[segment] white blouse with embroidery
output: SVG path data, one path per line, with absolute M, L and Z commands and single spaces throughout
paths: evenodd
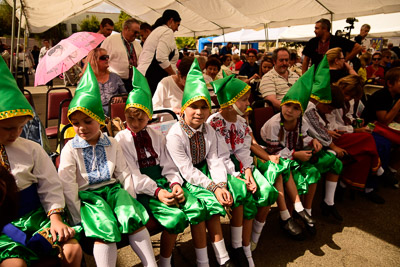
M 283 140 L 279 142 L 279 132 L 281 127 L 280 122 L 281 122 L 280 113 L 278 113 L 265 123 L 261 129 L 260 134 L 262 139 L 266 142 L 267 146 L 267 150 L 268 154 L 279 155 L 283 158 L 288 159 L 293 159 L 293 154 L 295 151 L 294 143 L 298 144 L 298 137 L 299 139 L 298 131 L 288 131 L 285 129 L 283 129 L 284 133 Z M 303 142 L 305 146 L 311 144 L 313 138 L 307 135 L 307 131 L 309 127 L 306 121 L 303 118 L 301 132 L 303 136 Z
M 42 205 L 46 213 L 52 210 L 64 208 L 65 204 L 63 193 L 63 189 L 56 170 L 50 158 L 44 150 L 38 143 L 19 137 L 13 143 L 4 146 L 6 151 L 12 174 L 14 177 L 19 190 L 21 191 L 27 188 L 33 184 L 37 184 L 37 191 Z
M 140 173 L 137 153 L 132 134 L 129 129 L 125 129 L 117 134 L 115 138 L 120 144 L 131 172 L 136 174 L 139 170 L 139 175 L 133 175 L 136 194 L 145 194 L 153 196 L 157 188 L 156 182 L 146 175 Z M 162 133 L 148 127 L 146 129 L 152 141 L 152 146 L 158 157 L 156 160 L 157 165 L 160 165 L 162 169 L 162 174 L 171 184 L 176 183 L 182 185 L 183 181 L 179 174 L 179 170 L 174 163 L 166 147 L 166 139 Z M 146 154 L 149 158 L 151 155 L 146 149 Z
M 231 160 L 229 156 L 233 154 L 243 165 L 243 170 L 249 168 L 253 168 L 253 159 L 251 156 L 251 152 L 250 148 L 252 139 L 250 135 L 250 130 L 244 118 L 237 116 L 237 121 L 233 123 L 225 120 L 222 115 L 218 112 L 210 116 L 207 121 L 215 130 L 217 134 L 218 138 L 218 154 L 224 159 L 227 170 L 229 174 L 237 176 L 241 173 L 235 171 L 235 166 Z M 228 150 L 228 153 L 225 151 Z
M 206 148 L 206 160 L 212 179 L 211 180 L 198 169 L 193 166 L 190 148 L 190 141 L 188 135 L 181 127 L 179 122 L 176 122 L 170 129 L 166 137 L 167 141 L 167 148 L 174 162 L 178 168 L 183 178 L 191 184 L 205 188 L 209 186 L 211 182 L 216 184 L 223 183 L 227 184 L 227 174 L 223 159 L 218 157 L 217 144 L 217 136 L 214 129 L 209 125 L 205 123 L 198 129 L 193 131 L 203 131 L 202 127 L 205 127 L 205 131 L 204 136 Z
M 58 172 L 64 188 L 64 194 L 67 205 L 75 224 L 81 222 L 80 211 L 81 203 L 79 199 L 78 192 L 84 190 L 95 189 L 118 182 L 120 182 L 129 193 L 134 197 L 136 197 L 130 171 L 126 163 L 125 157 L 119 144 L 114 138 L 108 137 L 102 133 L 96 146 L 91 146 L 84 140 L 77 135 L 70 141 L 66 144 L 61 153 L 60 165 Z

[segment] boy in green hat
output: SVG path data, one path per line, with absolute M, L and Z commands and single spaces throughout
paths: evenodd
M 125 113 L 127 129 L 119 132 L 115 138 L 121 146 L 131 172 L 135 174 L 133 178 L 138 199 L 154 217 L 164 229 L 161 237 L 160 258 L 159 266 L 171 266 L 171 257 L 177 236 L 190 224 L 195 248 L 197 243 L 197 236 L 205 234 L 205 206 L 185 188 L 182 189 L 183 181 L 165 146 L 166 140 L 162 133 L 146 126 L 153 116 L 151 92 L 146 78 L 133 66 L 133 89 L 130 93 L 126 102 Z
M 293 178 L 297 186 L 299 194 L 304 194 L 304 204 L 305 211 L 299 211 L 295 205 L 294 213 L 304 221 L 306 227 L 312 234 L 316 234 L 315 221 L 311 216 L 311 209 L 317 183 L 321 177 L 319 171 L 310 161 L 314 162 L 316 153 L 320 151 L 322 147 L 318 140 L 307 135 L 308 125 L 302 118 L 310 97 L 314 74 L 314 66 L 312 66 L 290 89 L 284 97 L 281 104 L 281 112 L 272 117 L 261 129 L 261 136 L 267 145 L 267 152 L 270 154 L 278 154 L 284 159 L 295 160 L 301 167 L 292 169 Z M 286 230 L 290 228 L 294 229 L 298 229 L 299 225 L 294 221 L 288 211 L 281 211 L 280 223 L 282 228 Z M 342 167 L 338 166 L 339 170 Z
M 220 220 L 219 216 L 224 216 L 226 213 L 224 207 L 229 208 L 233 203 L 233 198 L 228 189 L 227 173 L 222 159 L 218 157 L 217 147 L 218 145 L 214 129 L 209 125 L 205 123 L 207 118 L 210 114 L 211 108 L 211 101 L 209 93 L 197 60 L 195 59 L 187 76 L 182 103 L 182 119 L 171 127 L 167 135 L 167 148 L 172 158 L 185 182 L 183 187 L 195 196 L 200 199 L 207 209 L 206 218 L 206 223 L 216 257 L 219 264 L 225 266 L 230 266 L 229 256 L 225 247 Z M 209 266 L 205 234 L 195 245 L 197 261 L 197 266 Z M 242 192 L 245 196 L 245 185 Z
M 127 165 L 121 148 L 116 140 L 103 134 L 100 130 L 101 126 L 105 124 L 105 118 L 101 102 L 100 93 L 97 80 L 89 64 L 81 80 L 73 98 L 69 106 L 68 117 L 77 135 L 65 146 L 61 153 L 59 175 L 63 184 L 66 201 L 72 220 L 76 224 L 81 223 L 85 231 L 85 236 L 95 240 L 93 250 L 96 266 L 116 266 L 117 250 L 116 242 L 120 242 L 122 234 L 128 234 L 129 242 L 132 248 L 138 255 L 144 266 L 156 266 L 154 255 L 149 234 L 145 226 L 149 218 L 145 208 L 134 198 L 135 194 L 132 175 Z
M 40 145 L 32 141 L 19 137 L 26 122 L 33 118 L 34 114 L 29 103 L 19 89 L 4 60 L 0 57 L 0 164 L 14 176 L 18 189 L 19 200 L 18 218 L 5 226 L 0 232 L 0 265 L 5 266 L 19 266 L 30 265 L 35 261 L 51 255 L 56 255 L 52 249 L 53 244 L 62 247 L 64 257 L 62 263 L 66 265 L 80 266 L 82 255 L 80 246 L 74 237 L 75 233 L 74 229 L 65 224 L 61 216 L 64 212 L 65 201 L 62 192 L 62 187 L 55 168 L 50 158 Z M 45 228 L 50 228 L 46 235 Z M 51 241 L 44 240 L 47 236 Z

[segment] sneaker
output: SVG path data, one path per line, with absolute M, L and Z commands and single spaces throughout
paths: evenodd
M 374 203 L 379 204 L 384 204 L 385 202 L 385 200 L 375 192 L 375 190 L 369 193 L 364 193 L 364 197 L 368 200 Z
M 331 215 L 338 221 L 342 222 L 343 220 L 342 216 L 339 214 L 337 210 L 335 205 L 329 205 L 324 202 L 326 201 L 322 201 L 320 207 L 321 207 L 321 211 L 322 215 L 327 216 Z
M 396 173 L 389 170 L 385 170 L 384 174 L 381 176 L 379 176 L 379 177 L 384 185 L 387 186 L 393 187 L 395 188 L 399 188 L 399 182 L 397 178 L 396 177 Z

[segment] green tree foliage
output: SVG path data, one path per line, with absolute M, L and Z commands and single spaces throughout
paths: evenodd
M 176 40 L 177 47 L 178 49 L 182 49 L 187 46 L 190 49 L 195 49 L 196 47 L 196 38 L 192 37 L 177 37 Z
M 4 1 L 0 1 L 0 36 L 11 35 L 12 23 L 12 8 L 8 3 Z M 16 21 L 16 26 L 17 24 L 17 19 Z
M 117 21 L 114 25 L 114 30 L 118 32 L 121 32 L 122 30 L 123 22 L 128 19 L 133 17 L 130 16 L 130 15 L 121 10 L 121 14 L 120 12 L 118 23 Z
M 89 18 L 87 18 L 81 21 L 79 25 L 80 27 L 80 31 L 95 32 L 99 31 L 100 23 L 96 16 L 93 15 Z

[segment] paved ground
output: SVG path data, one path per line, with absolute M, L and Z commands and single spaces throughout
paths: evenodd
M 278 221 L 279 212 L 276 208 L 272 208 L 257 249 L 253 254 L 256 266 L 372 266 L 400 266 L 400 190 L 396 189 L 381 187 L 379 192 L 387 202 L 383 205 L 378 205 L 367 201 L 357 194 L 353 201 L 350 197 L 349 191 L 342 203 L 338 203 L 338 209 L 344 217 L 344 223 L 337 224 L 321 216 L 318 205 L 321 201 L 322 189 L 320 184 L 314 202 L 313 216 L 317 219 L 318 234 L 314 237 L 310 237 L 302 242 L 293 241 L 284 236 L 279 228 Z M 179 235 L 174 253 L 175 266 L 195 266 L 195 255 L 188 227 L 184 233 Z M 119 250 L 118 266 L 141 266 L 140 262 L 129 246 Z M 28 88 L 34 95 L 34 100 L 39 115 L 44 122 L 46 87 L 40 87 L 36 88 L 30 87 Z M 159 256 L 159 234 L 152 237 L 155 254 Z M 223 220 L 223 228 L 227 243 L 229 243 L 229 227 L 225 218 Z M 208 249 L 212 267 L 217 265 L 211 249 Z M 89 267 L 94 265 L 89 257 Z M 57 80 L 55 84 L 61 84 Z M 55 142 L 50 142 L 54 146 Z

